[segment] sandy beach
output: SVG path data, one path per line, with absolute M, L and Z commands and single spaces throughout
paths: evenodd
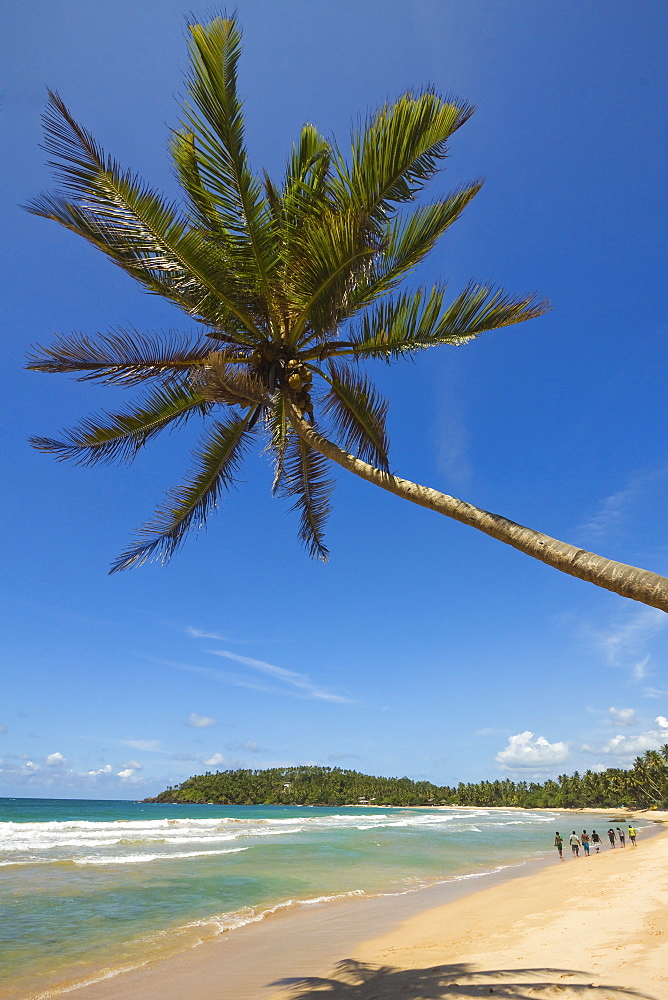
M 322 994 L 353 1000 L 376 1000 L 399 997 L 452 1000 L 493 995 L 508 1000 L 548 997 L 570 1000 L 587 995 L 605 998 L 639 997 L 663 1000 L 668 996 L 668 830 L 635 848 L 604 849 L 599 856 L 572 858 L 524 878 L 503 883 L 412 918 L 392 932 L 364 943 L 326 977 L 293 984 L 279 996 L 305 999 Z
M 512 1000 L 557 996 L 563 1000 L 589 995 L 614 1000 L 631 997 L 665 1000 L 668 995 L 668 830 L 659 829 L 655 835 L 644 834 L 637 848 L 603 848 L 601 854 L 575 859 L 565 850 L 563 863 L 555 857 L 484 878 L 484 889 L 472 892 L 470 883 L 435 887 L 401 898 L 352 900 L 305 909 L 250 925 L 187 952 L 67 993 L 74 1000 L 159 1000 L 252 1000 L 262 996 L 276 1000 L 308 1000 L 325 994 L 340 1000 L 374 1000 L 403 997 L 425 1000 L 461 1000 L 492 995 Z

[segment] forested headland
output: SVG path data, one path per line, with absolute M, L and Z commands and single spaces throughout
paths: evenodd
M 269 804 L 334 806 L 368 804 L 383 806 L 445 805 L 542 807 L 549 808 L 668 808 L 668 743 L 657 751 L 649 751 L 637 758 L 630 769 L 610 768 L 600 772 L 588 770 L 582 774 L 562 775 L 544 782 L 502 780 L 460 783 L 456 786 L 438 786 L 426 781 L 414 781 L 406 777 L 389 778 L 366 775 L 352 770 L 327 767 L 305 766 L 259 770 L 239 769 L 197 775 L 144 801 L 159 803 L 187 803 L 237 805 Z

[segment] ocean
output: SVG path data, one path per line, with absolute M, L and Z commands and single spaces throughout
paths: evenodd
M 472 879 L 552 854 L 555 830 L 607 829 L 611 819 L 596 813 L 575 815 L 526 810 L 283 807 L 271 806 L 161 805 L 121 801 L 0 799 L 0 997 L 15 1000 L 52 996 L 80 983 L 90 982 L 179 951 L 247 923 L 266 919 L 279 910 L 308 906 L 347 896 L 399 895 L 451 880 Z

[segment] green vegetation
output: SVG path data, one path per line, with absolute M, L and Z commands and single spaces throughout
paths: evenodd
M 509 780 L 460 783 L 455 787 L 435 785 L 429 782 L 415 782 L 407 778 L 383 778 L 337 768 L 308 766 L 259 770 L 245 769 L 212 773 L 191 777 L 175 788 L 169 788 L 146 802 L 206 803 L 248 805 L 265 804 L 338 806 L 365 803 L 392 806 L 440 805 L 545 807 L 550 808 L 579 808 L 630 807 L 635 808 L 668 807 L 668 743 L 658 751 L 648 751 L 636 760 L 630 770 L 611 768 L 599 773 L 588 770 L 583 774 L 564 775 L 541 783 Z
M 134 544 L 116 559 L 114 571 L 172 556 L 190 531 L 199 529 L 233 483 L 251 446 L 273 455 L 275 491 L 290 499 L 300 516 L 300 538 L 314 557 L 327 558 L 323 529 L 330 509 L 332 462 L 399 497 L 470 525 L 566 573 L 668 611 L 668 579 L 609 560 L 390 473 L 385 403 L 363 367 L 370 361 L 395 362 L 430 348 L 463 344 L 483 334 L 542 315 L 548 304 L 532 294 L 512 296 L 489 284 L 472 283 L 450 295 L 442 281 L 430 287 L 399 290 L 480 190 L 479 180 L 427 202 L 421 194 L 444 165 L 451 137 L 474 113 L 471 104 L 441 98 L 428 88 L 383 105 L 354 130 L 347 150 L 305 124 L 278 182 L 251 170 L 245 145 L 243 108 L 236 89 L 241 36 L 235 20 L 216 17 L 208 24 L 190 23 L 190 65 L 178 127 L 172 132 L 171 153 L 182 200 L 167 199 L 109 157 L 54 93 L 45 116 L 45 144 L 62 190 L 33 200 L 27 208 L 83 237 L 148 291 L 169 301 L 200 327 L 194 334 L 142 333 L 132 329 L 60 337 L 50 348 L 37 347 L 28 365 L 32 370 L 65 374 L 126 388 L 144 385 L 144 393 L 121 412 L 103 412 L 82 421 L 58 439 L 33 437 L 35 448 L 76 464 L 133 460 L 153 436 L 194 420 L 206 425 L 181 484 L 169 492 Z

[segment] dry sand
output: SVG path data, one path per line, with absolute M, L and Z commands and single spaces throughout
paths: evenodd
M 183 954 L 71 992 L 67 1000 L 187 1000 L 321 1000 L 468 1000 L 483 997 L 523 1000 L 591 998 L 614 1000 L 633 997 L 668 1000 L 668 830 L 639 840 L 639 847 L 611 850 L 606 844 L 599 856 L 552 858 L 547 862 L 485 878 L 487 888 L 470 894 L 470 883 L 436 887 L 403 898 L 352 900 L 306 909 L 240 929 Z
M 527 877 L 500 884 L 412 918 L 392 932 L 365 943 L 324 978 L 295 983 L 279 996 L 302 1000 L 326 996 L 334 1000 L 441 1000 L 461 1000 L 491 996 L 508 1000 L 538 1000 L 542 998 L 614 1000 L 631 997 L 668 1000 L 668 835 L 667 831 L 632 848 L 611 850 L 606 844 L 601 854 L 571 859 Z

